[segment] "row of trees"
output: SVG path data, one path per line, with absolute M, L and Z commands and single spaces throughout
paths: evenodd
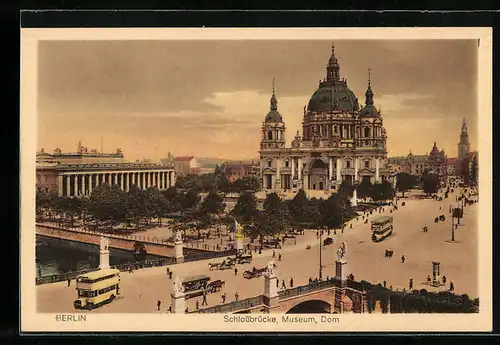
M 231 193 L 235 193 L 247 191 L 258 191 L 261 187 L 260 180 L 254 176 L 248 176 L 240 178 L 232 182 L 228 179 L 224 171 L 220 168 L 216 166 L 216 171 L 213 173 L 199 175 L 195 174 L 182 175 L 177 178 L 175 186 L 180 189 L 193 190 L 200 192 L 206 192 L 215 191 L 226 194 Z

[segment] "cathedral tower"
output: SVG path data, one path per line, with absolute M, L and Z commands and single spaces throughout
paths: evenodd
M 461 161 L 467 158 L 470 151 L 470 146 L 467 128 L 466 121 L 464 117 L 463 122 L 461 129 L 460 140 L 458 144 L 458 160 Z
M 285 125 L 283 119 L 281 115 L 278 111 L 277 103 L 277 99 L 275 93 L 274 78 L 273 81 L 273 87 L 272 96 L 270 102 L 270 111 L 266 116 L 262 126 L 262 133 L 261 148 L 285 148 Z

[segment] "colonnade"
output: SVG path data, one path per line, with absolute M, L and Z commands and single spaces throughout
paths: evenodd
M 175 185 L 175 174 L 173 170 L 155 170 L 153 171 L 130 171 L 124 172 L 114 171 L 92 172 L 62 172 L 58 177 L 58 191 L 60 196 L 77 196 L 90 194 L 94 188 L 103 183 L 107 183 L 110 185 L 118 185 L 123 191 L 128 192 L 131 186 L 135 185 L 140 189 L 144 190 L 155 185 L 158 189 L 163 190 Z
M 352 182 L 359 182 L 359 174 L 358 174 L 360 165 L 358 157 L 352 157 L 354 165 L 348 166 L 347 161 L 343 158 L 330 156 L 328 159 L 327 180 L 334 182 L 341 183 L 344 176 L 352 176 Z M 303 164 L 301 157 L 291 157 L 291 173 L 290 180 L 298 179 L 302 179 L 302 189 L 308 189 L 309 185 L 309 174 L 302 175 Z M 270 188 L 279 189 L 286 188 L 281 181 L 287 181 L 286 185 L 288 185 L 288 177 L 282 176 L 281 169 L 281 164 L 278 158 L 275 162 L 275 171 L 274 183 L 269 180 L 268 175 L 263 175 L 263 184 L 264 188 Z M 374 158 L 375 172 L 375 182 L 380 182 L 380 158 Z M 269 186 L 271 182 L 274 186 L 273 187 Z

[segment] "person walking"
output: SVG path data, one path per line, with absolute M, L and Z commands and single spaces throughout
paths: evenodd
M 401 263 L 404 263 L 405 261 L 405 257 L 403 254 L 401 257 Z
M 276 254 L 274 250 L 273 249 L 273 253 L 272 258 L 274 259 L 276 256 Z
M 226 298 L 226 293 L 225 293 L 223 294 L 222 294 L 221 298 L 222 296 L 222 303 L 225 304 Z
M 255 244 L 254 248 L 254 252 L 257 253 L 257 247 Z
M 262 254 L 262 246 L 260 246 L 259 249 L 259 254 Z
M 279 279 L 276 279 L 276 288 L 279 288 Z
M 239 299 L 239 295 L 237 291 L 235 294 L 235 301 L 237 302 Z
M 446 276 L 443 276 L 442 280 L 443 284 L 446 284 Z
M 159 299 L 157 302 L 157 310 L 160 311 L 161 303 L 161 302 Z
M 282 257 L 281 253 L 279 253 L 278 260 L 279 261 L 281 261 Z
M 200 301 L 196 300 L 196 310 L 200 309 L 199 308 L 199 302 Z
M 294 282 L 292 277 L 290 280 L 290 287 L 293 288 L 293 284 Z
M 172 279 L 172 275 L 173 273 L 171 270 L 169 273 L 169 279 Z
M 238 272 L 237 268 L 235 268 L 234 271 L 234 275 L 236 276 Z
M 409 290 L 412 290 L 413 288 L 413 278 L 410 278 L 409 281 Z
M 449 289 L 452 293 L 454 290 L 454 286 L 453 282 L 450 281 L 450 285 Z
M 208 305 L 207 300 L 207 291 L 205 290 L 203 290 L 202 305 L 202 306 L 204 305 Z
M 67 281 L 67 287 L 70 287 L 71 283 L 71 279 L 69 278 Z
M 281 288 L 283 289 L 286 289 L 285 281 L 283 279 L 282 284 Z
M 172 306 L 170 305 L 168 309 L 168 313 L 171 313 L 172 311 Z
M 383 283 L 383 287 L 386 288 L 386 282 L 384 279 Z
M 187 308 L 186 306 L 185 311 L 186 314 L 189 313 L 188 306 Z

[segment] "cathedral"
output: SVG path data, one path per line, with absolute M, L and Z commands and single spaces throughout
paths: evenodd
M 263 190 L 314 190 L 335 191 L 344 180 L 354 184 L 359 183 L 364 179 L 368 179 L 373 183 L 385 181 L 394 182 L 395 171 L 387 161 L 387 150 L 386 146 L 387 136 L 380 111 L 375 106 L 370 77 L 370 69 L 368 73 L 368 85 L 365 94 L 365 105 L 361 107 L 355 94 L 348 86 L 347 79 L 341 77 L 339 62 L 335 55 L 335 46 L 332 44 L 332 51 L 326 67 L 326 77 L 319 82 L 318 88 L 313 94 L 304 109 L 302 123 L 302 136 L 298 130 L 289 148 L 285 145 L 286 127 L 283 117 L 278 110 L 278 104 L 273 81 L 273 91 L 270 103 L 270 109 L 262 125 L 260 152 L 260 169 Z

